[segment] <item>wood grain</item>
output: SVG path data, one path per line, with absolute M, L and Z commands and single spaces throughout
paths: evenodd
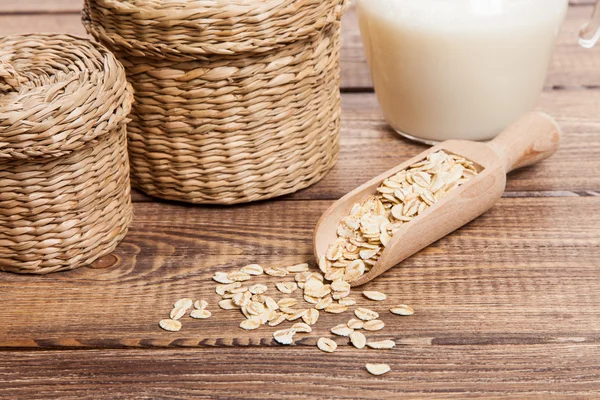
M 372 90 L 353 10 L 344 18 L 342 58 L 343 114 L 342 149 L 337 166 L 320 184 L 282 199 L 237 207 L 199 207 L 156 201 L 136 192 L 135 217 L 131 232 L 114 254 L 101 259 L 88 268 L 43 277 L 0 274 L 0 398 L 224 398 L 264 399 L 461 398 L 595 398 L 600 391 L 600 174 L 600 123 L 598 117 L 600 106 L 600 50 L 581 50 L 576 44 L 576 32 L 591 13 L 591 0 L 576 0 L 568 15 L 538 108 L 555 116 L 566 134 L 559 154 L 539 165 L 509 175 L 508 192 L 490 212 L 404 262 L 365 288 L 387 292 L 392 303 L 410 303 L 418 313 L 405 319 L 388 313 L 386 304 L 368 305 L 380 312 L 387 328 L 372 337 L 395 339 L 400 345 L 392 351 L 354 350 L 338 337 L 339 351 L 332 355 L 320 353 L 314 346 L 319 335 L 328 335 L 328 328 L 350 318 L 350 314 L 322 315 L 316 329 L 288 348 L 271 341 L 272 327 L 246 333 L 237 327 L 242 315 L 217 309 L 211 273 L 256 261 L 269 265 L 287 265 L 312 258 L 311 231 L 322 212 L 335 200 L 361 183 L 422 151 L 423 147 L 398 138 L 384 123 Z M 79 16 L 81 0 L 0 0 L 0 35 L 29 32 L 63 32 L 84 35 Z M 185 318 L 182 331 L 174 334 L 159 330 L 157 321 L 166 316 L 173 302 L 182 296 L 206 297 L 215 316 L 202 322 Z M 363 364 L 375 361 L 389 362 L 393 371 L 379 379 L 367 375 Z
M 82 0 L 3 0 L 0 4 L 0 13 L 38 13 L 36 14 L 47 12 L 65 12 L 76 13 L 81 10 Z M 570 0 L 569 3 L 571 6 L 592 5 L 594 4 L 594 0 Z M 354 1 L 350 7 L 355 8 L 356 4 Z
M 571 88 L 590 87 L 595 88 L 600 86 L 600 76 L 597 72 L 597 67 L 600 63 L 600 50 L 584 50 L 577 45 L 577 32 L 589 17 L 593 9 L 590 5 L 571 6 L 559 38 L 557 50 L 549 71 L 546 86 L 547 91 L 553 88 Z M 31 32 L 62 32 L 85 36 L 85 31 L 81 23 L 79 14 L 80 4 L 67 13 L 25 14 L 0 14 L 0 35 Z M 342 87 L 344 91 L 362 90 L 371 90 L 372 84 L 363 51 L 355 12 L 352 8 L 343 19 L 342 82 Z M 50 10 L 54 7 L 60 7 L 61 1 L 55 5 L 50 1 L 35 0 L 34 4 L 45 4 L 45 10 Z M 30 9 L 26 2 L 21 1 L 21 9 Z M 67 0 L 62 0 L 68 4 L 75 4 Z M 3 0 L 0 7 L 6 7 Z
M 0 13 L 27 13 L 38 13 L 47 11 L 54 12 L 78 12 L 81 8 L 82 0 L 3 0 L 0 3 Z M 570 5 L 588 5 L 593 4 L 593 0 L 570 0 Z
M 315 348 L 266 348 L 155 350 L 136 351 L 118 350 L 65 351 L 57 352 L 0 352 L 0 397 L 33 399 L 44 398 L 79 399 L 83 398 L 106 399 L 126 398 L 213 399 L 388 399 L 411 398 L 427 399 L 502 398 L 535 399 L 595 398 L 600 387 L 600 368 L 597 362 L 598 343 L 590 343 L 578 337 L 563 341 L 551 341 L 544 346 L 512 343 L 504 345 L 482 344 L 477 345 L 412 343 L 393 351 L 381 351 L 376 354 L 366 351 L 354 351 L 344 346 L 333 354 L 322 354 Z M 364 369 L 364 363 L 383 359 L 392 366 L 392 371 L 383 377 L 370 377 Z
M 512 192 L 549 191 L 563 192 L 567 194 L 600 190 L 600 156 L 600 124 L 597 119 L 600 114 L 600 91 L 590 90 L 571 91 L 561 90 L 546 92 L 542 95 L 538 109 L 547 112 L 556 118 L 564 133 L 560 149 L 556 155 L 538 165 L 516 171 L 508 176 L 507 191 Z M 294 199 L 337 199 L 368 180 L 423 151 L 426 147 L 400 138 L 386 124 L 379 109 L 375 95 L 363 93 L 357 94 L 344 93 L 343 98 L 342 134 L 341 150 L 338 162 L 331 172 L 317 185 L 287 197 Z M 368 158 L 368 162 L 356 162 L 365 158 L 365 154 Z M 143 200 L 143 196 L 135 195 L 136 200 Z
M 14 34 L 37 33 L 64 33 L 82 36 L 87 36 L 81 21 L 80 13 L 64 13 L 20 14 L 18 13 L 13 15 L 4 15 L 0 14 L 0 36 Z
M 330 201 L 273 201 L 241 207 L 192 207 L 174 204 L 138 203 L 135 207 L 135 221 L 128 236 L 109 260 L 102 265 L 43 277 L 0 274 L 0 302 L 4 311 L 0 328 L 0 348 L 104 348 L 273 346 L 270 328 L 246 333 L 237 327 L 242 317 L 236 312 L 219 310 L 211 276 L 214 272 L 257 262 L 267 265 L 292 265 L 312 258 L 311 232 L 317 220 Z M 376 333 L 377 337 L 467 344 L 502 343 L 521 339 L 530 344 L 545 344 L 549 338 L 591 337 L 594 343 L 600 333 L 600 285 L 598 281 L 600 250 L 600 198 L 595 197 L 502 199 L 490 212 L 418 254 L 366 286 L 364 290 L 381 290 L 390 296 L 389 304 L 376 304 L 360 298 L 359 305 L 369 304 L 380 313 L 390 329 Z M 177 335 L 161 331 L 156 323 L 166 316 L 174 301 L 185 296 L 208 299 L 215 317 L 203 322 L 184 318 L 184 328 Z M 349 314 L 335 315 L 323 315 L 314 333 L 302 340 L 300 345 L 311 345 L 331 327 L 350 318 Z M 394 303 L 409 303 L 419 311 L 413 318 L 394 317 L 385 308 Z
M 560 149 L 556 155 L 540 164 L 511 173 L 508 177 L 506 196 L 535 196 L 537 192 L 545 192 L 549 195 L 571 196 L 600 190 L 600 137 L 600 120 L 600 90 L 556 90 L 543 92 L 537 109 L 548 113 L 556 118 L 564 133 Z M 329 200 L 338 199 L 361 184 L 385 171 L 422 152 L 426 147 L 401 138 L 392 131 L 384 121 L 375 95 L 371 93 L 343 93 L 342 98 L 342 136 L 339 160 L 330 173 L 320 182 L 313 186 L 284 198 L 298 200 L 309 200 L 314 199 Z M 134 201 L 142 202 L 155 200 L 139 192 L 133 191 Z M 356 162 L 363 159 L 368 154 L 369 162 Z
M 2 0 L 0 3 L 0 13 L 9 14 L 30 14 L 53 13 L 76 13 L 80 11 L 82 7 L 83 0 Z

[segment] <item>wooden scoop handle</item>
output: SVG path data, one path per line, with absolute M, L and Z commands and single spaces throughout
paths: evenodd
M 489 143 L 504 162 L 505 171 L 508 173 L 516 169 L 534 164 L 551 156 L 557 151 L 562 134 L 560 128 L 554 119 L 547 114 L 539 112 L 533 112 L 528 114 L 502 132 L 502 133 Z

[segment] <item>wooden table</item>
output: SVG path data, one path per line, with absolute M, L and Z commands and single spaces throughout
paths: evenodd
M 153 200 L 135 192 L 135 219 L 128 237 L 114 253 L 89 268 L 42 277 L 0 274 L 0 397 L 28 399 L 42 397 L 81 398 L 241 398 L 245 399 L 324 398 L 431 398 L 498 397 L 531 398 L 600 397 L 600 49 L 586 51 L 576 46 L 576 32 L 592 11 L 589 0 L 571 6 L 538 108 L 556 116 L 566 135 L 560 153 L 544 163 L 510 175 L 506 196 L 487 214 L 404 262 L 401 266 L 366 287 L 387 292 L 392 302 L 411 304 L 418 312 L 411 318 L 394 317 L 378 306 L 388 327 L 375 336 L 395 339 L 399 345 L 389 352 L 359 351 L 343 344 L 335 354 L 323 354 L 313 345 L 329 328 L 350 318 L 349 314 L 322 316 L 314 331 L 289 347 L 281 347 L 271 339 L 272 328 L 248 332 L 239 329 L 240 315 L 217 309 L 212 273 L 254 261 L 266 265 L 289 265 L 311 259 L 311 231 L 321 213 L 336 199 L 360 183 L 421 151 L 422 147 L 398 138 L 386 125 L 379 110 L 361 48 L 355 15 L 352 10 L 344 19 L 342 148 L 338 164 L 322 182 L 304 191 L 271 201 L 235 207 L 198 207 Z M 49 31 L 84 34 L 79 18 L 80 0 L 1 0 L 0 5 L 0 34 Z M 166 333 L 156 323 L 167 314 L 174 300 L 187 296 L 209 300 L 214 316 L 206 321 L 186 320 L 180 333 Z M 393 371 L 379 379 L 368 375 L 364 363 L 382 361 L 391 364 Z M 371 161 L 361 162 L 367 153 Z

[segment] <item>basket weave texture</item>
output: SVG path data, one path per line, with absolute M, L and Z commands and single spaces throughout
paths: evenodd
M 197 203 L 232 204 L 265 199 L 297 191 L 319 181 L 335 163 L 339 149 L 340 111 L 339 79 L 340 19 L 346 5 L 345 0 L 244 0 L 230 1 L 192 0 L 184 1 L 148 0 L 84 0 L 83 22 L 89 33 L 112 50 L 123 64 L 135 91 L 136 99 L 128 128 L 132 183 L 148 194 L 168 199 Z
M 131 220 L 131 207 L 126 125 L 133 98 L 131 86 L 127 83 L 124 69 L 107 49 L 87 40 L 67 35 L 25 35 L 0 38 L 0 270 L 22 273 L 43 274 L 83 266 L 112 251 L 125 235 Z

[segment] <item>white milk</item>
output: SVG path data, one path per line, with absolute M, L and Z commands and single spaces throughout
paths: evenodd
M 361 32 L 378 99 L 386 119 L 397 131 L 429 142 L 453 139 L 486 140 L 491 139 L 512 122 L 535 106 L 542 88 L 560 27 L 566 13 L 568 0 L 358 0 L 358 12 Z

